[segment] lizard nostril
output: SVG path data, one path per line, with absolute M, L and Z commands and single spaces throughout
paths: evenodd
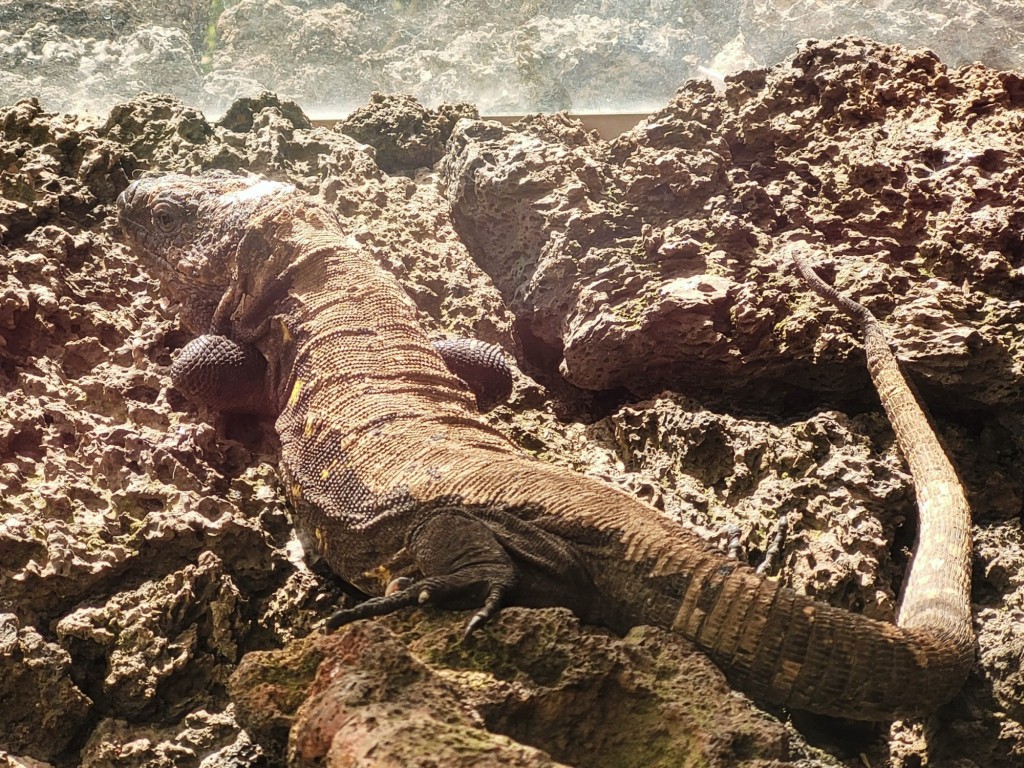
M 135 195 L 135 185 L 133 183 L 120 193 L 117 198 L 116 203 L 119 212 L 123 212 L 127 206 L 131 203 Z
M 123 211 L 126 207 L 131 205 L 136 202 L 141 188 L 141 180 L 136 180 L 129 184 L 117 197 L 117 205 L 119 210 Z

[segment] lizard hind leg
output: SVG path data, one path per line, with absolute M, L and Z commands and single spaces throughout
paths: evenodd
M 519 582 L 518 568 L 486 522 L 456 510 L 435 513 L 415 528 L 409 535 L 407 546 L 424 578 L 406 585 L 387 595 L 370 599 L 352 608 L 337 611 L 327 619 L 326 627 L 329 632 L 355 620 L 384 615 L 406 607 L 431 602 L 453 607 L 479 607 L 466 625 L 464 637 L 468 636 L 499 611 Z

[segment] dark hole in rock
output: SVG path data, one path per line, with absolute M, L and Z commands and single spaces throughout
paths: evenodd
M 1013 267 L 1020 268 L 1024 265 L 1024 238 L 1019 232 L 1013 232 L 1007 236 L 1002 249 Z
M 124 398 L 138 402 L 153 404 L 156 401 L 160 393 L 157 389 L 147 386 L 139 385 L 128 388 L 124 393 Z
M 10 442 L 10 454 L 32 459 L 37 460 L 41 459 L 45 453 L 41 444 L 42 434 L 33 428 L 23 428 L 16 432 Z

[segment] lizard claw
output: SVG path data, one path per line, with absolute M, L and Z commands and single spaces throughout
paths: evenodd
M 467 623 L 462 636 L 463 641 L 467 640 L 473 632 L 484 624 L 501 609 L 507 587 L 503 584 L 495 584 L 490 590 L 486 600 L 484 606 L 475 613 Z

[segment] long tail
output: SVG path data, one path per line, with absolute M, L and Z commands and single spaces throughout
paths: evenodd
M 905 378 L 884 334 L 883 326 L 866 307 L 840 294 L 820 278 L 798 248 L 793 250 L 793 260 L 804 279 L 813 290 L 862 324 L 868 369 L 913 477 L 919 514 L 917 542 L 901 600 L 897 622 L 900 627 L 955 630 L 973 641 L 970 598 L 971 553 L 971 512 L 962 486 L 913 390 Z
M 914 480 L 919 510 L 918 538 L 895 625 L 870 619 L 810 599 L 738 565 L 713 550 L 680 539 L 678 532 L 647 518 L 642 522 L 623 505 L 620 510 L 605 507 L 599 521 L 589 520 L 604 534 L 601 546 L 587 547 L 589 556 L 599 558 L 598 587 L 613 594 L 620 583 L 642 585 L 616 598 L 638 607 L 634 618 L 673 627 L 708 653 L 737 688 L 762 701 L 853 719 L 882 720 L 927 713 L 957 694 L 975 658 L 970 608 L 970 510 L 962 487 L 885 338 L 882 327 L 867 308 L 844 297 L 820 279 L 798 247 L 791 256 L 810 287 L 862 323 L 868 367 Z M 622 578 L 623 568 L 632 571 L 633 579 Z

